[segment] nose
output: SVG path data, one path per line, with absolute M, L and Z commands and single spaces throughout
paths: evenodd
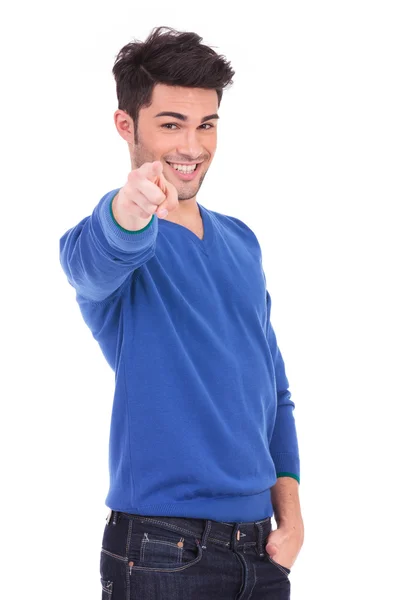
M 202 146 L 198 137 L 197 131 L 187 131 L 183 133 L 183 134 L 177 149 L 180 155 L 190 157 L 190 160 L 195 160 L 201 155 L 202 151 Z

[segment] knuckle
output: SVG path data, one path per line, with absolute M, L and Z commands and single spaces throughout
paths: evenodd
M 149 210 L 148 212 L 147 207 L 140 204 L 135 203 L 133 206 L 133 210 L 132 211 L 135 215 L 140 217 L 143 218 L 148 218 L 150 215 Z
M 158 205 L 153 203 L 154 202 L 149 201 L 146 206 L 145 208 L 147 213 L 148 213 L 147 216 L 154 214 L 158 207 Z
M 145 174 L 146 175 L 151 171 L 152 163 L 148 162 L 146 162 L 142 164 L 139 170 L 140 170 L 141 174 Z
M 162 202 L 166 200 L 166 197 L 164 193 L 162 192 L 161 192 L 156 195 L 156 199 L 155 199 L 158 205 L 162 203 Z
M 128 179 L 129 181 L 132 180 L 134 181 L 138 179 L 139 176 L 138 169 L 133 169 L 128 175 Z

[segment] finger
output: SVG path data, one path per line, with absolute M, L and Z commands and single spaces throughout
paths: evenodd
M 137 191 L 140 195 L 140 199 L 137 203 L 142 209 L 148 213 L 142 217 L 144 218 L 153 214 L 157 214 L 158 217 L 165 218 L 171 209 L 168 198 L 156 185 L 147 180 L 143 180 L 140 184 L 142 189 L 137 188 Z
M 142 218 L 147 218 L 155 214 L 158 206 L 150 202 L 149 201 L 146 196 L 142 194 L 139 190 L 136 190 L 136 194 L 135 203 L 139 210 L 138 216 Z
M 163 170 L 163 166 L 161 161 L 155 161 L 150 163 L 144 163 L 138 170 L 144 177 L 153 183 L 157 182 Z
M 265 548 L 267 553 L 272 557 L 276 555 L 279 551 L 277 546 L 275 544 L 267 543 Z
M 173 184 L 167 180 L 165 178 L 162 174 L 161 176 L 159 185 L 165 194 L 166 198 L 164 202 L 160 204 L 159 208 L 157 210 L 157 214 L 162 217 L 164 217 L 170 212 L 176 210 L 179 206 L 178 194 L 177 190 Z
M 166 190 L 167 194 L 166 195 L 166 199 L 161 203 L 157 209 L 157 216 L 162 217 L 160 218 L 165 218 L 171 210 L 170 203 L 168 196 L 168 190 Z
M 138 179 L 137 188 L 147 199 L 150 203 L 157 206 L 164 202 L 166 198 L 166 194 L 161 190 L 159 186 L 152 182 L 146 178 L 142 177 Z
M 163 174 L 161 173 L 157 179 L 155 183 L 166 196 L 167 194 L 167 183 L 165 178 Z

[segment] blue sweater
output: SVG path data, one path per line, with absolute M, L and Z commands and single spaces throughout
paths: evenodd
M 291 476 L 299 481 L 299 453 L 292 402 L 282 358 L 270 320 L 271 302 L 262 265 L 261 249 L 253 231 L 238 219 L 209 210 L 198 203 L 205 229 L 202 240 L 187 228 L 154 216 L 147 227 L 139 232 L 129 232 L 117 224 L 112 214 L 111 203 L 119 188 L 104 195 L 90 215 L 66 232 L 60 240 L 60 261 L 69 282 L 74 288 L 81 313 L 116 376 L 109 442 L 109 464 L 110 484 L 105 503 L 110 509 L 144 515 L 175 516 L 231 522 L 256 521 L 273 515 L 270 490 L 280 476 Z

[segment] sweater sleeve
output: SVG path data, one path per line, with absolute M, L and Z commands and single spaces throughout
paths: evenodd
M 108 193 L 101 199 L 91 215 L 66 232 L 60 239 L 60 262 L 69 282 L 76 290 L 77 296 L 95 302 L 103 301 L 119 289 L 130 274 L 154 256 L 155 252 L 158 229 L 158 220 L 154 215 L 148 225 L 140 231 L 127 231 L 116 222 L 112 212 L 112 201 L 120 188 Z
M 295 405 L 291 398 L 288 380 L 286 376 L 284 362 L 281 353 L 277 344 L 276 335 L 270 322 L 271 298 L 267 290 L 267 340 L 270 350 L 274 366 L 277 398 L 277 410 L 275 423 L 270 444 L 270 452 L 275 465 L 277 477 L 288 476 L 294 478 L 300 483 L 300 466 L 298 442 L 295 421 L 293 413 Z

